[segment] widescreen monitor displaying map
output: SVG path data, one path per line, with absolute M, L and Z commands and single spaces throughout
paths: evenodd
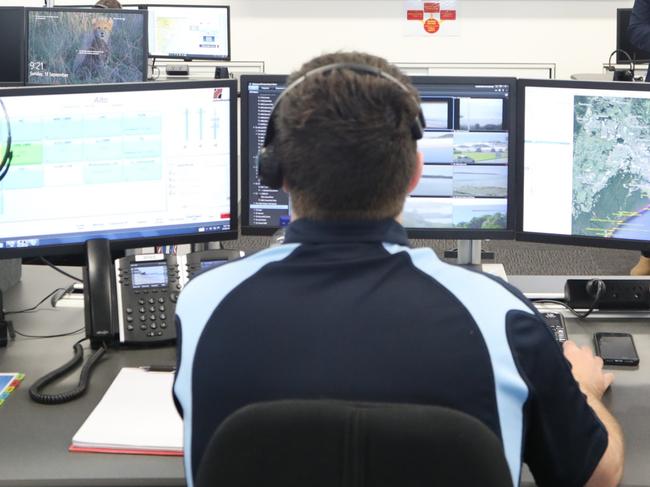
M 518 238 L 525 240 L 638 249 L 650 248 L 650 85 L 639 83 L 597 83 L 589 82 L 520 80 L 520 122 L 524 126 L 519 146 L 520 152 L 519 188 L 521 209 L 518 219 Z

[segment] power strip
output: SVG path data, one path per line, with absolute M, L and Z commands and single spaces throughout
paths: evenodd
M 604 284 L 604 290 L 594 308 L 603 310 L 650 310 L 650 280 L 628 279 L 601 279 Z M 588 309 L 593 305 L 597 287 L 597 279 L 567 279 L 565 286 L 565 302 L 570 306 L 577 309 Z

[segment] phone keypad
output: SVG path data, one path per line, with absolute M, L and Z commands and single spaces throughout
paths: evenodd
M 179 292 L 181 288 L 179 267 L 175 265 L 167 265 L 167 287 L 140 289 L 131 289 L 130 271 L 128 267 L 124 269 L 118 269 L 117 277 L 123 291 L 122 293 L 125 330 L 125 342 L 145 342 L 151 340 L 157 341 L 162 340 L 171 340 L 175 338 L 175 330 L 169 327 L 167 320 L 169 316 L 174 314 Z

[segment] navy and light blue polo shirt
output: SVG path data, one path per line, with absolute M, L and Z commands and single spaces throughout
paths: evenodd
M 278 399 L 334 398 L 343 400 L 444 405 L 470 414 L 484 422 L 501 438 L 515 486 L 519 481 L 522 461 L 528 464 L 539 486 L 582 486 L 590 477 L 607 446 L 607 432 L 590 407 L 571 374 L 570 366 L 540 316 L 518 291 L 496 278 L 441 262 L 431 249 L 410 249 L 404 229 L 394 220 L 337 223 L 299 220 L 289 225 L 284 244 L 203 273 L 191 281 L 182 292 L 177 307 L 179 350 L 174 395 L 185 424 L 185 464 L 188 486 L 192 486 L 203 452 L 213 432 L 228 415 L 247 404 Z

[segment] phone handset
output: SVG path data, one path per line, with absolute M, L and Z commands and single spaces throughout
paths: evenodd
M 118 331 L 120 344 L 160 344 L 176 340 L 176 331 L 174 323 L 176 302 L 182 286 L 180 269 L 176 255 L 158 254 L 143 254 L 123 257 L 115 261 L 115 276 L 117 284 Z

